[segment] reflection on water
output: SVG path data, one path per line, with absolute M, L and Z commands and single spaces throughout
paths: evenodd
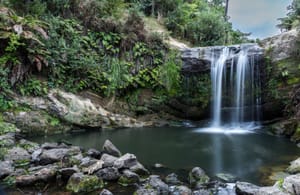
M 189 170 L 196 166 L 202 167 L 211 176 L 221 172 L 233 174 L 243 180 L 259 184 L 260 182 L 259 168 L 283 164 L 289 165 L 287 163 L 300 154 L 300 149 L 286 139 L 271 136 L 259 133 L 238 134 L 230 133 L 199 133 L 199 128 L 168 127 L 170 128 L 150 128 L 128 129 L 113 130 L 109 131 L 85 132 L 80 134 L 62 135 L 58 135 L 41 138 L 32 138 L 32 140 L 40 142 L 65 140 L 75 145 L 79 145 L 87 149 L 92 148 L 100 149 L 106 139 L 110 139 L 123 153 L 132 153 L 136 155 L 141 163 L 149 166 L 158 163 L 164 164 L 169 168 L 175 170 L 184 169 Z

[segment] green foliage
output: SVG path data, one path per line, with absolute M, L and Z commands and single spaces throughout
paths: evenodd
M 289 5 L 287 9 L 288 9 L 288 13 L 286 17 L 280 18 L 278 19 L 280 22 L 281 23 L 276 26 L 282 30 L 291 30 L 291 29 L 299 26 L 300 6 L 300 0 L 293 0 L 291 4 L 292 5 Z
M 178 60 L 177 53 L 173 52 L 169 54 L 168 58 L 165 63 L 161 66 L 160 67 L 159 71 L 160 75 L 160 79 L 163 85 L 167 90 L 170 95 L 176 95 L 179 89 L 180 85 L 180 80 L 181 80 L 180 76 L 181 64 Z
M 24 96 L 24 95 L 28 96 L 32 95 L 33 96 L 39 96 L 46 95 L 48 91 L 47 87 L 44 83 L 39 80 L 33 77 L 31 78 L 26 80 L 22 85 L 18 86 L 18 91 L 19 89 L 20 94 Z

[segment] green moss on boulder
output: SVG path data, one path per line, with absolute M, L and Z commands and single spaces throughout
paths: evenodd
M 74 193 L 88 193 L 103 187 L 103 181 L 96 176 L 94 175 L 85 175 L 82 173 L 74 173 L 70 178 L 68 182 L 66 187 L 68 191 L 70 191 Z

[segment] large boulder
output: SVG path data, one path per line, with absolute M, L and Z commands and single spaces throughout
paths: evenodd
M 52 113 L 53 113 L 64 121 L 73 124 L 80 126 L 89 127 L 113 128 L 116 127 L 139 127 L 151 125 L 150 123 L 140 122 L 133 118 L 122 115 L 115 114 L 111 113 L 106 110 L 100 105 L 96 105 L 90 101 L 92 100 L 86 98 L 82 98 L 71 93 L 64 92 L 59 90 L 51 90 L 49 94 L 48 93 L 48 98 L 51 102 L 49 107 Z
M 120 157 L 122 154 L 121 153 L 115 145 L 109 140 L 105 140 L 104 144 L 102 148 L 103 152 L 109 154 L 113 156 Z
M 41 154 L 40 154 L 38 158 L 39 158 L 39 163 L 43 165 L 50 164 L 52 163 L 61 161 L 64 157 L 66 157 L 81 153 L 80 148 L 78 147 L 72 147 L 68 148 L 56 148 L 47 150 L 43 150 Z
M 295 46 L 296 40 L 298 33 L 296 29 L 293 29 L 293 30 L 281 33 L 281 34 L 268 38 L 265 39 L 261 41 L 261 45 L 268 53 L 272 61 L 279 61 L 290 57 L 295 54 L 296 50 L 295 51 Z
M 190 171 L 189 176 L 189 181 L 192 186 L 193 186 L 206 183 L 209 182 L 210 178 L 206 175 L 205 171 L 199 167 L 195 167 Z
M 4 157 L 5 160 L 10 161 L 14 161 L 15 163 L 28 161 L 28 163 L 31 159 L 31 155 L 27 152 L 28 151 L 20 147 L 16 146 L 17 147 L 14 147 L 8 150 L 5 156 Z
M 140 177 L 135 173 L 129 170 L 124 170 L 122 173 L 121 177 L 119 178 L 118 183 L 123 186 L 126 186 L 131 185 L 137 183 L 139 183 L 140 179 Z
M 287 169 L 288 172 L 292 174 L 299 173 L 300 173 L 300 158 L 297 159 L 291 162 L 289 167 Z
M 74 173 L 70 178 L 68 181 L 66 188 L 70 191 L 74 193 L 80 193 L 82 194 L 91 192 L 100 188 L 103 187 L 103 181 L 96 176 L 94 175 L 85 175 L 82 173 Z
M 100 178 L 107 181 L 111 181 L 118 180 L 120 176 L 120 174 L 116 168 L 112 167 L 109 167 L 101 169 L 96 172 L 96 175 Z
M 13 173 L 14 169 L 14 168 L 11 161 L 0 161 L 0 179 L 1 179 Z
M 158 194 L 167 195 L 169 192 L 169 188 L 167 184 L 162 181 L 159 177 L 160 176 L 155 175 L 151 175 L 150 177 L 149 175 L 149 180 L 148 182 L 149 186 L 150 186 L 158 192 Z
M 29 170 L 29 174 L 25 175 L 21 175 L 16 177 L 16 185 L 19 186 L 29 186 L 39 182 L 43 182 L 47 183 L 56 178 L 57 168 L 53 166 L 49 166 L 51 167 L 36 167 L 35 170 Z
M 284 191 L 284 190 L 277 186 L 269 186 L 267 187 L 263 187 L 259 188 L 257 192 L 256 191 L 255 195 L 290 195 L 290 194 Z
M 133 154 L 125 153 L 127 154 L 125 154 L 115 161 L 113 166 L 119 169 L 127 169 L 132 167 L 133 166 L 137 165 L 138 162 L 136 156 Z
M 236 194 L 239 195 L 254 195 L 258 192 L 259 188 L 259 187 L 253 184 L 245 182 L 236 182 Z
M 27 134 L 33 135 L 48 134 L 52 134 L 66 132 L 72 129 L 71 125 L 67 125 L 61 122 L 56 118 L 51 116 L 45 112 L 43 111 L 35 111 L 29 110 L 31 111 L 22 111 L 14 113 L 6 113 L 4 117 L 6 121 L 9 121 L 14 124 L 19 128 L 20 128 L 22 133 Z
M 300 194 L 300 174 L 296 174 L 298 175 L 292 175 L 285 178 L 283 183 L 282 186 L 288 193 L 298 195 Z
M 109 167 L 113 166 L 114 163 L 118 158 L 114 156 L 107 154 L 103 154 L 100 159 L 100 161 L 101 159 L 104 163 L 103 167 Z

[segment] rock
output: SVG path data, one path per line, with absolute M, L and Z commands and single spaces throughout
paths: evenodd
M 281 190 L 279 187 L 275 186 L 270 186 L 268 187 L 263 187 L 259 188 L 257 192 L 256 191 L 255 195 L 289 195 L 289 194 Z
M 174 173 L 170 173 L 172 174 L 167 175 L 165 179 L 165 182 L 168 184 L 174 185 L 178 185 L 182 183 L 183 182 L 179 181 L 178 176 Z
M 296 38 L 297 40 L 297 33 L 298 35 L 296 28 L 292 30 L 288 31 L 272 37 L 262 40 L 261 43 L 262 47 L 269 52 L 270 59 L 272 59 L 272 61 L 279 61 L 290 57 L 296 52 L 294 48 L 295 48 Z
M 126 154 L 122 156 L 118 159 L 115 161 L 113 166 L 119 169 L 125 169 L 123 168 L 127 169 L 133 166 L 137 165 L 138 162 L 137 161 L 136 156 L 132 154 L 126 153 Z
M 139 175 L 149 175 L 150 173 L 141 163 L 137 162 L 137 164 L 130 167 L 130 170 L 138 174 Z
M 11 161 L 0 161 L 0 179 L 2 179 L 7 176 L 13 173 L 14 169 L 14 168 Z
M 95 149 L 90 149 L 87 151 L 87 155 L 94 158 L 99 159 L 101 158 L 102 153 L 99 151 Z
M 160 194 L 156 191 L 158 190 L 145 188 L 141 188 L 139 189 L 133 194 L 138 195 L 157 195 Z
M 170 187 L 170 194 L 175 195 L 192 195 L 192 193 L 191 189 L 187 188 L 189 187 L 184 186 L 180 185 L 182 186 L 174 186 Z
M 299 173 L 300 173 L 300 158 L 299 158 L 295 160 L 291 162 L 290 161 L 290 165 L 287 169 L 288 172 L 292 174 Z
M 96 175 L 100 178 L 107 181 L 113 181 L 119 179 L 120 175 L 120 174 L 116 168 L 112 167 L 106 167 L 108 168 L 99 169 L 101 170 L 97 171 Z
M 159 163 L 155 163 L 154 166 L 156 168 L 164 168 L 165 166 L 164 165 Z
M 60 161 L 65 157 L 69 157 L 79 153 L 81 153 L 80 148 L 78 147 L 71 147 L 69 148 L 58 148 L 46 150 L 43 150 L 39 157 L 40 160 L 39 161 L 40 164 L 43 165 L 49 164 Z
M 75 167 L 69 167 L 60 169 L 59 172 L 61 175 L 63 180 L 67 180 L 75 173 L 81 172 L 80 171 L 77 166 L 73 166 Z
M 285 178 L 283 183 L 282 186 L 288 193 L 298 195 L 300 194 L 300 174 L 296 174 L 298 175 L 292 175 Z
M 138 175 L 135 173 L 129 170 L 124 170 L 122 176 L 119 178 L 118 183 L 123 186 L 126 186 L 131 185 L 137 183 L 139 183 L 140 179 Z
M 237 178 L 234 176 L 230 174 L 223 173 L 220 173 L 216 174 L 217 179 L 218 179 L 223 182 L 228 183 L 233 183 L 237 181 Z
M 104 143 L 103 148 L 103 152 L 109 154 L 113 156 L 120 157 L 121 157 L 122 154 L 121 153 L 116 147 L 117 146 L 114 146 L 110 140 L 106 140 Z
M 40 156 L 43 150 L 43 149 L 40 148 L 40 149 L 35 150 L 31 155 L 32 161 L 35 162 L 39 162 L 40 160 L 39 156 Z
M 23 139 L 22 138 L 19 142 L 19 145 L 23 148 L 25 149 L 31 154 L 37 150 L 39 149 L 39 144 Z
M 43 143 L 41 146 L 41 148 L 48 150 L 51 149 L 58 149 L 65 148 L 69 148 L 69 146 L 63 143 L 55 143 L 57 142 L 53 143 L 51 143 L 45 142 L 47 143 Z
M 114 163 L 118 158 L 114 156 L 107 154 L 104 153 L 101 157 L 100 160 L 104 161 L 104 163 L 103 167 L 109 167 L 113 166 Z
M 164 194 L 162 195 L 166 194 L 167 195 L 169 193 L 169 189 L 168 185 L 163 182 L 159 177 L 160 176 L 155 175 L 151 175 L 150 177 L 149 175 L 149 185 L 159 193 L 157 194 Z
M 300 148 L 300 143 L 298 143 L 297 146 L 298 147 Z
M 103 189 L 100 193 L 99 195 L 113 195 L 113 193 L 106 189 Z
M 0 147 L 10 147 L 15 145 L 15 135 L 12 133 L 6 133 L 8 134 L 1 135 L 0 138 Z
M 83 173 L 92 174 L 98 171 L 98 170 L 103 168 L 104 161 L 100 160 L 96 160 L 98 161 L 94 161 L 96 162 L 92 164 L 87 167 L 82 168 Z
M 109 112 L 103 108 L 100 104 L 96 104 L 92 103 L 90 99 L 80 97 L 73 94 L 54 89 L 49 92 L 48 97 L 50 101 L 49 106 L 50 111 L 60 118 L 62 121 L 66 121 L 68 123 L 84 127 L 99 127 L 103 128 L 126 127 L 137 127 L 148 126 L 152 124 L 144 122 L 137 121 L 136 119 L 123 115 L 114 114 Z
M 196 186 L 194 185 L 199 184 L 207 183 L 210 179 L 205 173 L 204 170 L 199 167 L 194 167 L 189 174 L 189 181 L 192 186 Z
M 236 194 L 239 195 L 254 195 L 258 192 L 259 188 L 259 187 L 253 184 L 245 182 L 236 182 Z
M 182 54 L 181 56 L 183 63 L 182 70 L 183 74 L 208 72 L 210 70 L 212 57 L 214 55 L 219 55 L 222 51 L 225 46 L 214 46 L 210 47 L 190 48 L 182 50 Z M 241 47 L 245 47 L 249 49 L 248 50 L 249 55 L 254 55 L 261 56 L 261 59 L 263 54 L 263 49 L 256 44 L 243 44 L 241 45 L 234 45 L 228 46 L 232 52 L 232 54 L 231 58 L 237 58 L 242 50 Z
M 45 167 L 35 171 L 30 171 L 30 174 L 26 175 L 21 175 L 16 177 L 16 185 L 19 186 L 29 186 L 34 184 L 38 182 L 45 182 L 47 183 L 56 178 L 56 175 L 57 171 L 56 167 Z M 38 169 L 37 167 L 36 169 Z
M 74 193 L 88 193 L 103 187 L 103 181 L 96 176 L 94 175 L 85 175 L 82 173 L 74 173 L 69 179 L 66 187 L 68 191 L 70 191 Z
M 24 149 L 20 147 L 16 146 L 11 149 L 9 149 L 4 157 L 5 160 L 8 161 L 12 161 L 16 162 L 27 161 L 29 162 L 31 158 L 31 155 Z
M 46 112 L 39 110 L 35 111 L 23 111 L 16 113 L 10 113 L 5 116 L 6 120 L 11 122 L 15 124 L 18 128 L 20 128 L 22 133 L 24 134 L 31 135 L 38 135 L 51 134 L 67 132 L 67 131 L 71 130 L 71 126 L 69 125 L 62 124 L 59 120 L 51 116 Z

